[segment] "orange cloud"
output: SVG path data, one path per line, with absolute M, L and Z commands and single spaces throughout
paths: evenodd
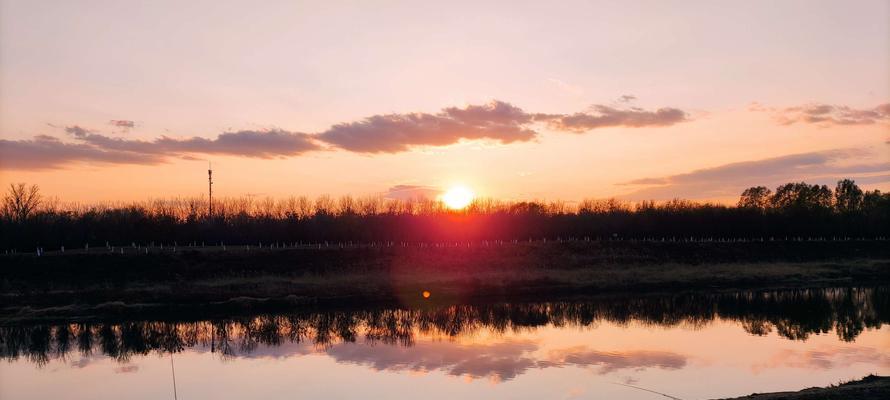
M 164 136 L 148 141 L 113 137 L 76 125 L 65 127 L 73 142 L 64 142 L 60 139 L 47 136 L 36 137 L 29 140 L 0 140 L 0 154 L 5 169 L 42 169 L 59 168 L 73 162 L 88 162 L 118 164 L 154 164 L 166 162 L 171 158 L 194 159 L 196 154 L 212 154 L 256 158 L 276 158 L 297 156 L 307 152 L 322 150 L 325 145 L 356 153 L 399 153 L 420 146 L 445 146 L 464 140 L 491 140 L 502 143 L 527 142 L 537 138 L 536 124 L 547 124 L 552 130 L 579 133 L 607 127 L 655 127 L 673 125 L 687 120 L 687 113 L 674 107 L 648 111 L 635 107 L 624 109 L 603 105 L 594 105 L 589 112 L 569 114 L 552 114 L 530 113 L 506 102 L 493 101 L 488 104 L 446 108 L 437 113 L 414 113 L 374 115 L 359 121 L 337 124 L 325 131 L 315 134 L 292 132 L 279 129 L 260 131 L 249 130 L 223 133 L 214 138 L 192 137 L 179 139 Z M 126 129 L 134 127 L 135 122 L 127 120 L 111 120 L 110 125 Z M 633 96 L 623 96 L 623 102 L 631 101 Z

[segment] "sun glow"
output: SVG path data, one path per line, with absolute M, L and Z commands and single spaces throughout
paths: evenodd
M 441 199 L 448 208 L 456 210 L 462 209 L 470 205 L 475 197 L 474 192 L 465 186 L 454 186 L 444 193 L 441 197 Z

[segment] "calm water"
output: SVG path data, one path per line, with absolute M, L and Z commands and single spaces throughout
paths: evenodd
M 43 326 L 9 326 L 0 328 L 0 399 L 173 399 L 173 368 L 178 399 L 313 398 L 552 399 L 597 398 L 654 399 L 665 398 L 642 388 L 688 400 L 821 386 L 873 373 L 890 375 L 890 288 L 838 289 L 612 299 L 583 302 L 528 303 L 333 312 L 303 312 L 205 321 L 97 323 Z

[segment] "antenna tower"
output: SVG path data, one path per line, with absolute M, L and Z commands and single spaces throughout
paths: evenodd
M 212 218 L 213 214 L 212 191 L 212 187 L 213 183 L 212 178 L 212 165 L 209 161 L 208 166 L 208 180 L 209 196 L 209 200 L 208 219 Z

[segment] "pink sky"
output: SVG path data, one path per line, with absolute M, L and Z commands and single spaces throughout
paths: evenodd
M 213 161 L 218 195 L 383 195 L 399 185 L 443 188 L 462 183 L 481 195 L 507 199 L 579 199 L 617 196 L 632 199 L 692 198 L 732 201 L 744 187 L 804 180 L 829 184 L 842 177 L 852 177 L 865 187 L 890 190 L 890 3 L 883 1 L 839 2 L 561 2 L 556 5 L 510 2 L 449 2 L 436 5 L 411 2 L 129 2 L 125 1 L 31 2 L 0 1 L 0 185 L 23 181 L 40 185 L 48 195 L 76 201 L 130 200 L 204 193 L 207 161 Z

